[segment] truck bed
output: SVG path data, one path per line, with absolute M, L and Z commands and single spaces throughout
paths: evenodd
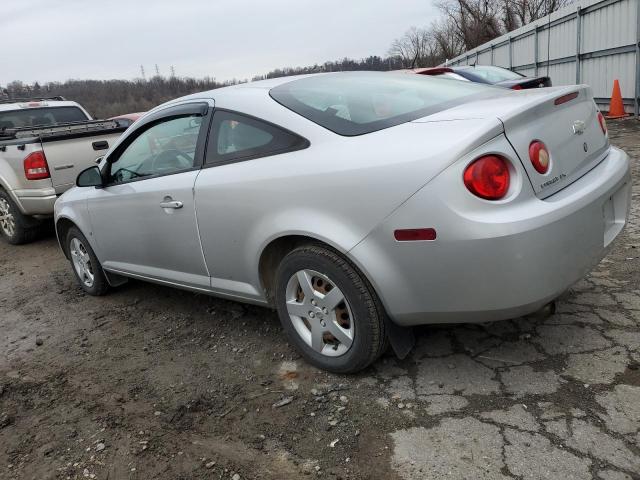
M 126 129 L 113 120 L 92 120 L 84 122 L 78 122 L 38 127 L 8 128 L 0 129 L 0 185 L 11 194 L 23 213 L 40 215 L 52 213 L 55 198 L 74 185 L 79 172 L 95 164 L 96 159 L 104 154 Z M 39 180 L 28 180 L 25 175 L 24 160 L 33 153 L 40 151 L 44 152 L 51 177 Z

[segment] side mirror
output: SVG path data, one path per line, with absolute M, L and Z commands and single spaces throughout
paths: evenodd
M 79 187 L 99 187 L 103 186 L 103 181 L 100 170 L 97 166 L 92 166 L 82 171 L 78 176 L 76 180 L 76 185 Z

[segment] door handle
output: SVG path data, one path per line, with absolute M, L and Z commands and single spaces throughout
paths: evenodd
M 107 141 L 94 141 L 92 144 L 92 146 L 95 151 L 108 149 L 110 147 L 109 146 Z
M 164 209 L 179 209 L 183 207 L 183 202 L 177 201 L 164 201 L 160 203 L 160 207 Z

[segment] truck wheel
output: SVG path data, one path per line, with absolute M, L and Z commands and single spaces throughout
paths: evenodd
M 4 238 L 9 244 L 17 245 L 31 242 L 37 237 L 39 230 L 40 222 L 30 217 L 23 215 L 8 193 L 0 188 L 0 237 Z
M 354 266 L 335 251 L 316 245 L 298 247 L 285 256 L 277 269 L 275 298 L 280 319 L 287 336 L 296 349 L 314 366 L 336 373 L 355 373 L 365 368 L 377 359 L 386 349 L 385 313 L 380 301 L 370 284 Z
M 99 262 L 86 238 L 76 227 L 71 227 L 68 232 L 66 239 L 66 247 L 68 255 L 72 265 L 73 271 L 82 289 L 91 296 L 102 296 L 108 291 L 109 287 L 106 277 Z

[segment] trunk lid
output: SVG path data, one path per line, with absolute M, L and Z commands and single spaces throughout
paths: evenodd
M 416 121 L 423 122 L 470 118 L 498 118 L 504 126 L 505 135 L 517 153 L 526 171 L 534 191 L 539 198 L 546 198 L 572 183 L 597 165 L 607 155 L 609 148 L 608 138 L 601 130 L 597 116 L 597 110 L 590 87 L 583 85 L 576 86 L 510 91 L 491 99 L 473 101 Z M 546 146 L 551 158 L 549 170 L 544 174 L 537 173 L 529 158 L 529 144 L 535 140 L 542 141 Z M 563 102 L 557 100 L 574 93 L 578 93 L 575 97 Z

